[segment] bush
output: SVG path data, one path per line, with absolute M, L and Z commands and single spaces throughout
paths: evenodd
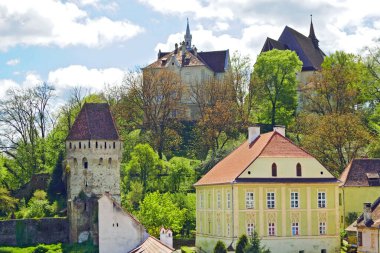
M 214 249 L 214 253 L 227 253 L 226 245 L 221 241 L 218 241 Z
M 186 246 L 182 246 L 184 247 L 181 247 L 181 253 L 195 253 L 195 251 L 190 248 Z
M 244 251 L 248 243 L 248 238 L 244 233 L 238 240 L 236 248 L 236 253 L 244 253 Z

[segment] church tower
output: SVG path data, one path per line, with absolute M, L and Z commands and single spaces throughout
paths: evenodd
M 66 140 L 66 170 L 68 201 L 68 213 L 70 225 L 70 242 L 80 242 L 84 241 L 91 236 L 96 243 L 97 233 L 97 200 L 105 193 L 107 193 L 120 203 L 120 168 L 122 145 L 113 119 L 108 104 L 104 103 L 88 103 L 84 104 L 73 125 Z
M 187 50 L 191 49 L 191 45 L 192 35 L 190 34 L 189 21 L 187 18 L 187 22 L 186 33 L 184 37 L 185 41 L 186 49 L 189 49 Z
M 315 48 L 318 48 L 319 46 L 319 41 L 316 36 L 314 30 L 312 19 L 312 15 L 310 15 L 311 17 L 310 29 L 309 36 L 308 36 L 312 41 Z

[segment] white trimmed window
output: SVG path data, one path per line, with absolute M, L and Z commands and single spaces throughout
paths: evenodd
M 293 222 L 291 226 L 292 236 L 296 236 L 299 235 L 299 223 L 297 222 Z
M 275 193 L 273 192 L 267 192 L 267 207 L 268 209 L 272 209 L 275 208 Z
M 291 199 L 291 208 L 298 208 L 299 206 L 299 193 L 297 192 L 291 192 L 290 201 Z
M 254 207 L 254 193 L 252 192 L 246 192 L 246 209 L 253 209 Z
M 247 226 L 247 234 L 248 236 L 252 236 L 254 231 L 254 224 L 252 223 L 248 223 Z
M 218 190 L 217 195 L 217 208 L 220 209 L 221 207 L 221 194 Z
M 201 193 L 200 192 L 199 201 L 200 208 L 203 208 L 204 207 L 203 200 L 203 194 Z
M 229 192 L 227 192 L 227 198 L 226 196 L 227 202 L 227 209 L 230 209 L 231 207 L 231 193 Z
M 276 235 L 275 228 L 275 223 L 271 222 L 269 222 L 268 225 L 268 235 L 270 236 L 274 236 Z
M 320 222 L 319 225 L 319 234 L 321 235 L 325 235 L 326 233 L 326 223 L 324 222 Z
M 318 208 L 325 208 L 326 206 L 326 192 L 318 192 Z
M 230 223 L 228 223 L 227 226 L 227 236 L 230 236 Z

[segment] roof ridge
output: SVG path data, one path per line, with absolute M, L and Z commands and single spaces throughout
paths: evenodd
M 118 132 L 118 130 L 116 126 L 115 120 L 114 119 L 113 114 L 112 114 L 110 109 L 111 109 L 109 104 L 107 103 L 105 103 L 107 106 L 109 110 L 108 110 L 111 116 L 112 121 L 114 129 L 115 129 L 117 136 L 118 140 L 120 140 L 120 136 Z
M 92 136 L 91 131 L 89 124 L 88 116 L 87 111 L 87 103 L 85 102 L 86 103 L 82 106 L 84 106 L 86 121 L 89 134 L 89 138 L 91 141 L 92 137 L 91 139 Z
M 156 238 L 153 236 L 149 235 L 148 239 L 149 237 L 155 240 L 164 246 L 168 248 L 169 248 L 169 249 L 174 251 L 175 249 L 171 247 L 170 247 Z
M 341 176 L 339 178 L 340 181 L 343 174 L 346 170 L 348 170 L 346 176 L 346 177 L 342 185 L 343 187 L 346 184 L 347 180 L 348 179 L 351 172 L 352 164 L 352 163 L 354 159 L 355 158 L 351 159 L 351 160 L 347 166 L 343 171 L 341 174 Z

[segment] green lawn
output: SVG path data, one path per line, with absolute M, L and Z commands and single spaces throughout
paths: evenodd
M 0 253 L 98 253 L 98 247 L 88 244 L 76 244 L 70 245 L 66 244 L 62 244 L 58 243 L 60 244 L 55 244 L 47 245 L 41 244 L 36 246 L 24 247 L 0 247 Z

